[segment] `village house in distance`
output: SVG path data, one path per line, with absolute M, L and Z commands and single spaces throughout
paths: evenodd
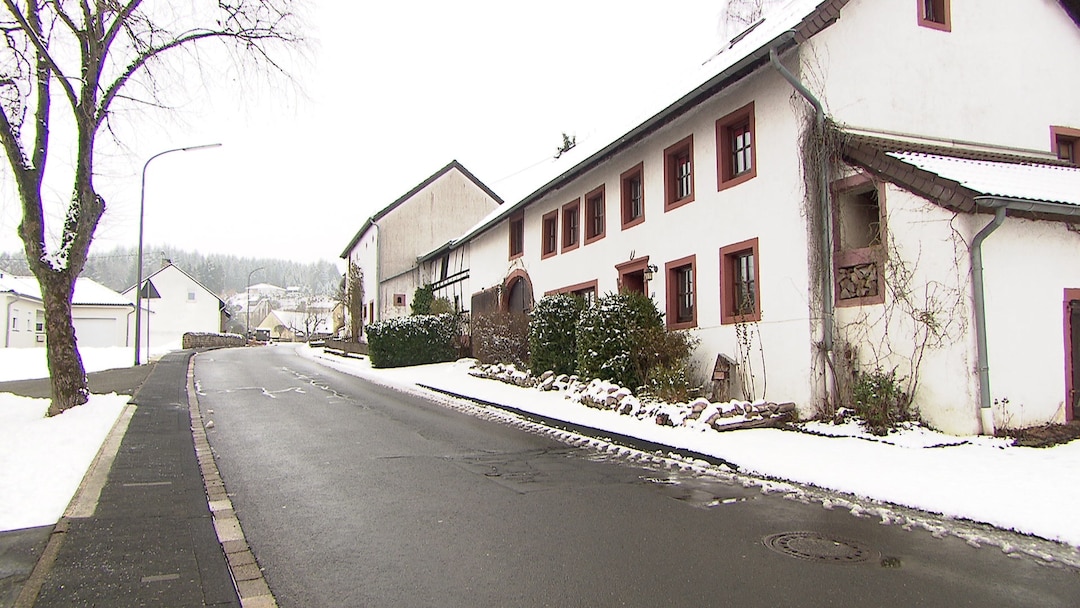
M 701 341 L 695 361 L 706 378 L 719 358 L 734 363 L 735 398 L 795 402 L 803 418 L 831 410 L 856 371 L 896 369 L 925 423 L 944 432 L 967 434 L 1070 420 L 1080 415 L 1080 180 L 1080 72 L 1059 67 L 1080 61 L 1080 0 L 978 3 L 943 0 L 792 0 L 764 4 L 773 8 L 738 32 L 703 66 L 699 76 L 634 125 L 604 141 L 579 142 L 530 190 L 445 243 L 438 241 L 392 270 L 385 263 L 375 285 L 392 273 L 410 273 L 409 285 L 425 285 L 476 314 L 479 305 L 526 312 L 545 294 L 568 292 L 590 297 L 623 289 L 649 294 L 658 302 L 670 328 L 691 330 Z M 342 255 L 352 259 L 377 238 L 370 220 Z M 382 292 L 376 299 L 384 312 L 399 303 Z M 403 285 L 391 290 L 395 297 L 412 292 Z

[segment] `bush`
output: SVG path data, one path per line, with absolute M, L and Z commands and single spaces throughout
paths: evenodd
M 880 366 L 873 371 L 856 373 L 852 388 L 853 408 L 867 430 L 873 434 L 884 435 L 901 423 L 910 420 L 909 404 L 911 398 L 903 390 L 901 385 L 903 378 L 897 379 L 895 369 L 885 372 Z
M 429 314 L 454 314 L 458 312 L 448 298 L 444 297 L 440 297 L 433 300 L 430 306 L 430 310 Z
M 633 346 L 634 360 L 644 381 L 645 392 L 669 403 L 689 402 L 692 383 L 690 370 L 691 356 L 699 341 L 696 337 L 685 331 L 669 331 L 665 329 L 650 328 L 649 330 L 636 334 Z
M 664 331 L 662 316 L 651 299 L 643 294 L 630 293 L 607 294 L 597 301 L 596 305 L 582 310 L 577 327 L 577 368 L 579 376 L 607 380 L 632 389 L 641 387 L 645 380 L 645 373 L 638 361 L 642 346 L 648 342 L 648 336 Z
M 524 368 L 528 360 L 528 318 L 525 314 L 496 311 L 474 315 L 471 327 L 473 354 L 481 363 L 511 363 Z
M 455 347 L 458 336 L 458 321 L 453 315 L 421 315 L 390 319 L 369 324 L 366 328 L 370 356 L 372 364 L 375 368 L 397 367 L 451 361 L 457 357 Z
M 529 363 L 532 374 L 539 375 L 549 370 L 559 374 L 574 374 L 577 368 L 576 325 L 582 310 L 586 305 L 582 298 L 565 294 L 559 294 L 545 297 L 538 302 L 532 313 L 528 328 Z
M 422 315 L 428 315 L 433 314 L 432 305 L 434 301 L 433 290 L 429 284 L 416 289 L 413 296 L 413 300 L 411 306 L 411 314 L 415 316 Z

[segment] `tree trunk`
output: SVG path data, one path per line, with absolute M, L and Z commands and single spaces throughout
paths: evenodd
M 47 416 L 54 416 L 78 405 L 86 403 L 89 397 L 85 369 L 76 345 L 76 338 L 71 314 L 72 310 L 71 301 L 75 281 L 69 270 L 45 270 L 46 276 L 39 276 L 45 311 L 46 350 L 51 382 L 51 403 L 47 412 Z

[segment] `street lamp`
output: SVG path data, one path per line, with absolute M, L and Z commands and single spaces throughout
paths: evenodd
M 246 302 L 245 311 L 246 315 L 245 328 L 245 340 L 250 339 L 250 287 L 252 275 L 256 272 L 265 268 L 263 267 L 259 267 L 248 273 L 246 289 Z
M 141 180 L 138 250 L 137 270 L 135 333 L 134 358 L 134 365 L 137 366 L 141 364 L 140 349 L 142 340 L 141 331 L 141 320 L 142 314 L 141 305 L 143 284 L 143 233 L 146 174 L 147 168 L 151 161 L 163 155 L 175 152 L 183 152 L 218 147 L 223 144 L 215 143 L 170 149 L 158 153 L 150 157 L 143 165 Z

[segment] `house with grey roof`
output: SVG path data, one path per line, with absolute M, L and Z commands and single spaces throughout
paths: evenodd
M 964 434 L 1080 419 L 1080 263 L 1080 71 L 1060 68 L 1080 61 L 1080 1 L 952 2 L 945 0 L 790 0 L 775 4 L 742 29 L 658 108 L 642 108 L 643 119 L 603 139 L 581 140 L 518 196 L 453 239 L 421 254 L 424 280 L 437 285 L 442 275 L 468 277 L 471 308 L 526 312 L 543 295 L 566 292 L 588 296 L 625 289 L 653 296 L 671 329 L 692 331 L 700 341 L 695 360 L 699 381 L 709 387 L 717 360 L 734 363 L 725 381 L 730 398 L 795 402 L 802 417 L 829 415 L 851 402 L 854 382 L 876 371 L 893 374 L 923 421 L 942 431 Z M 612 98 L 630 104 L 633 97 L 612 89 Z

